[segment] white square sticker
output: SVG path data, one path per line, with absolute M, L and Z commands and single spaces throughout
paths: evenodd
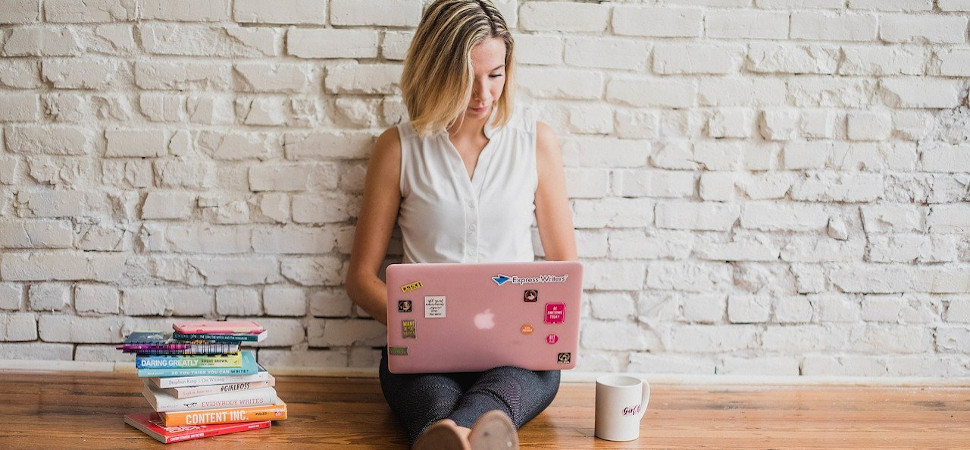
M 446 318 L 446 296 L 425 296 L 424 300 L 425 312 L 425 318 Z

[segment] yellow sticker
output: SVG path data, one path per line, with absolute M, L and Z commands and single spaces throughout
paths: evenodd
M 417 281 L 403 286 L 401 286 L 401 290 L 405 293 L 417 289 L 424 287 L 421 281 Z

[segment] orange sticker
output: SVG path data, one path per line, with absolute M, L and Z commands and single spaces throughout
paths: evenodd
M 523 335 L 529 335 L 533 333 L 534 329 L 532 325 L 530 324 L 523 324 L 520 330 Z

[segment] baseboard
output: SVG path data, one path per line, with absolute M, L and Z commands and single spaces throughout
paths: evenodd
M 963 387 L 970 388 L 970 378 L 910 377 L 781 376 L 735 375 L 697 375 L 638 373 L 622 373 L 647 380 L 652 384 L 702 388 L 735 386 L 748 388 L 760 386 L 869 386 L 892 387 Z M 0 371 L 59 372 L 63 371 L 84 372 L 114 372 L 135 374 L 136 371 L 131 362 L 101 362 L 34 360 L 0 360 Z M 273 375 L 373 378 L 377 376 L 377 368 L 346 368 L 266 367 Z M 597 377 L 616 373 L 596 372 L 563 371 L 562 382 L 571 383 L 594 383 Z

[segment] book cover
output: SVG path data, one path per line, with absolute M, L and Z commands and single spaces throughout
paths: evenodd
M 195 410 L 205 410 L 223 408 L 272 405 L 277 397 L 275 389 L 271 387 L 267 387 L 250 391 L 228 392 L 182 399 L 175 398 L 158 388 L 153 388 L 151 383 L 146 383 L 142 393 L 156 412 L 173 412 Z
M 239 342 L 222 342 L 199 340 L 178 340 L 173 338 L 171 332 L 151 331 L 135 331 L 130 334 L 122 344 L 115 348 L 127 353 L 160 354 L 215 354 L 236 353 L 239 349 Z
M 268 334 L 268 330 L 265 330 L 258 334 L 246 334 L 242 333 L 236 334 L 220 334 L 216 333 L 190 334 L 175 332 L 172 335 L 174 339 L 187 341 L 196 340 L 202 340 L 222 342 L 259 342 L 264 341 Z
M 193 386 L 200 386 L 217 385 L 233 383 L 267 381 L 271 376 L 263 367 L 257 364 L 257 373 L 250 375 L 219 375 L 197 376 L 153 377 L 146 378 L 156 386 L 162 388 L 169 388 Z
M 175 355 L 153 354 L 138 354 L 135 359 L 136 368 L 140 369 L 155 368 L 185 368 L 208 367 L 241 367 L 242 363 L 242 356 L 240 351 L 232 354 L 210 355 Z
M 287 405 L 277 397 L 273 405 L 203 410 L 197 410 L 177 412 L 158 413 L 166 427 L 167 426 L 202 425 L 271 420 L 285 420 L 287 416 Z
M 174 377 L 197 376 L 228 375 L 249 375 L 257 373 L 258 369 L 256 362 L 254 351 L 242 351 L 242 363 L 240 367 L 203 367 L 181 368 L 148 368 L 138 369 L 137 373 L 139 377 Z
M 206 425 L 198 425 L 167 427 L 157 413 L 150 412 L 128 414 L 124 416 L 125 423 L 139 430 L 165 444 L 238 432 L 267 428 L 271 427 L 271 422 L 267 421 Z
M 271 387 L 275 386 L 275 378 L 270 374 L 268 381 L 257 381 L 237 382 L 222 384 L 205 385 L 167 388 L 163 389 L 164 392 L 176 398 L 181 399 L 231 392 L 248 391 L 254 390 L 266 387 Z

